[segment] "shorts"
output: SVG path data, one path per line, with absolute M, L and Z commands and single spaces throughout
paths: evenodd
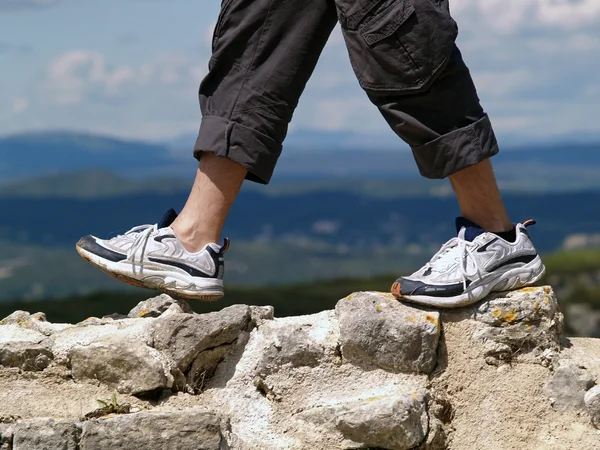
M 353 69 L 360 85 L 397 135 L 410 145 L 420 173 L 427 178 L 445 178 L 498 153 L 498 145 L 489 119 L 482 108 L 470 73 L 455 42 L 459 29 L 450 14 L 447 0 L 224 0 L 214 33 L 213 52 L 209 65 L 209 73 L 201 83 L 199 97 L 203 117 L 194 151 L 197 159 L 206 151 L 234 161 L 247 168 L 249 180 L 267 184 L 271 178 L 296 107 L 326 43 L 336 24 L 340 23 Z

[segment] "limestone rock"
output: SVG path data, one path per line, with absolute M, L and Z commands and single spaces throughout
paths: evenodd
M 0 450 L 12 450 L 13 436 L 13 425 L 5 424 L 0 423 Z
M 81 432 L 80 424 L 69 420 L 57 420 L 49 418 L 43 418 L 19 422 L 14 427 L 13 450 L 79 450 L 78 444 Z
M 51 348 L 51 344 L 46 335 L 35 329 L 31 324 L 32 319 L 30 315 L 21 311 L 17 311 L 3 320 L 0 326 L 0 366 L 11 367 L 16 367 L 28 371 L 40 371 L 45 369 L 49 365 L 53 358 L 53 354 Z
M 219 450 L 221 441 L 219 417 L 213 413 L 190 410 L 178 412 L 148 413 L 139 413 L 115 416 L 105 419 L 92 420 L 84 423 L 79 450 L 137 450 L 160 449 L 195 450 Z
M 590 374 L 578 367 L 564 362 L 555 372 L 553 378 L 547 383 L 546 390 L 553 407 L 560 411 L 571 410 L 581 410 L 585 408 L 585 402 L 584 398 L 586 393 L 594 384 L 594 379 Z
M 427 312 L 401 304 L 389 294 L 362 292 L 351 295 L 337 303 L 336 312 L 338 317 L 343 358 L 349 362 L 362 366 L 376 366 L 393 372 L 414 373 L 430 373 L 435 367 L 437 360 L 437 347 L 440 335 L 439 314 L 435 312 Z
M 173 381 L 168 364 L 159 352 L 142 342 L 130 340 L 125 340 L 109 336 L 99 339 L 88 345 L 75 347 L 70 350 L 69 357 L 73 378 L 78 381 L 85 380 L 97 380 L 115 388 L 121 393 L 138 394 L 169 388 L 173 385 Z
M 176 300 L 165 294 L 160 295 L 141 302 L 129 312 L 127 317 L 132 318 L 158 317 L 168 310 L 172 313 L 187 313 L 192 314 L 194 313 L 188 303 L 182 300 Z
M 149 330 L 148 340 L 151 346 L 169 356 L 175 365 L 181 372 L 186 373 L 192 363 L 202 351 L 233 343 L 243 331 L 249 331 L 251 321 L 250 308 L 245 305 L 234 305 L 217 312 L 199 315 L 185 314 L 174 314 L 156 319 Z
M 413 448 L 424 441 L 428 432 L 428 418 L 424 398 L 419 396 L 398 395 L 392 396 L 377 397 L 330 406 L 318 407 L 302 413 L 301 417 L 317 425 L 333 425 L 348 440 L 357 444 L 353 446 L 385 448 L 391 450 L 405 450 Z
M 281 366 L 289 364 L 293 367 L 307 366 L 312 367 L 316 366 L 325 354 L 325 346 L 323 342 L 323 331 L 327 334 L 328 330 L 324 327 L 318 331 L 318 324 L 306 323 L 294 323 L 284 322 L 283 327 L 281 322 L 274 321 L 266 324 L 261 328 L 262 337 L 269 343 L 262 353 L 257 372 L 261 375 L 266 375 L 278 371 Z
M 186 383 L 190 391 L 195 394 L 201 393 L 207 381 L 212 377 L 217 366 L 224 358 L 226 354 L 230 351 L 232 344 L 225 344 L 220 346 L 202 351 L 193 362 L 186 376 Z
M 250 306 L 251 318 L 252 322 L 256 325 L 260 325 L 262 322 L 274 319 L 274 307 L 270 306 Z
M 475 320 L 488 326 L 479 333 L 479 337 L 485 340 L 491 340 L 497 343 L 507 345 L 514 351 L 537 349 L 542 350 L 559 348 L 561 343 L 563 321 L 554 292 L 549 286 L 526 288 L 515 291 L 493 294 L 477 305 L 469 312 Z
M 20 324 L 25 322 L 29 320 L 31 316 L 31 314 L 25 311 L 17 310 L 5 318 L 0 321 L 0 325 L 16 324 Z
M 30 328 L 24 328 L 17 324 L 7 324 L 3 325 L 0 325 L 0 345 L 5 343 L 10 344 L 17 342 L 36 344 L 40 343 L 46 339 L 46 336 L 38 331 Z
M 587 410 L 591 417 L 593 423 L 596 427 L 600 428 L 600 386 L 595 386 L 587 391 L 584 396 L 584 400 Z
M 41 343 L 21 342 L 0 343 L 0 366 L 11 367 L 16 367 L 26 371 L 41 371 L 47 368 L 52 361 L 54 356 L 47 342 L 43 341 Z
M 70 351 L 75 347 L 83 347 L 106 338 L 110 338 L 124 342 L 145 342 L 149 322 L 155 319 L 134 319 L 122 320 L 102 319 L 94 318 L 56 333 L 51 336 L 53 343 L 53 351 L 55 358 L 65 364 L 67 363 L 67 357 Z
M 73 326 L 69 324 L 54 324 L 47 321 L 45 314 L 40 312 L 33 314 L 23 311 L 16 311 L 0 321 L 0 326 L 7 325 L 13 325 L 21 329 L 34 330 L 46 336 L 50 336 L 52 334 Z M 4 333 L 7 328 L 0 328 Z

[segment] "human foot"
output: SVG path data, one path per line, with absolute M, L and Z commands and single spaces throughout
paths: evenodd
M 536 223 L 530 220 L 516 226 L 516 240 L 510 242 L 493 233 L 485 232 L 481 227 L 460 217 L 457 221 L 458 236 L 447 242 L 426 265 L 410 276 L 399 278 L 393 285 L 391 291 L 396 298 L 423 305 L 444 308 L 456 308 L 472 304 L 481 300 L 491 292 L 512 290 L 533 284 L 543 277 L 545 268 L 527 232 L 527 227 Z
M 77 244 L 76 249 L 83 258 L 94 266 L 119 280 L 135 286 L 159 290 L 177 298 L 207 301 L 216 301 L 224 296 L 223 288 L 224 254 L 229 246 L 229 240 L 225 239 L 223 247 L 213 243 L 207 244 L 200 252 L 193 253 L 186 250 L 170 226 L 177 216 L 174 210 L 169 210 L 158 224 L 135 227 L 123 235 L 105 240 L 89 235 L 82 238 Z

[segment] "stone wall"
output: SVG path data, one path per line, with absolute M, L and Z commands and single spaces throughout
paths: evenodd
M 355 293 L 339 301 L 334 311 L 299 317 L 275 318 L 272 308 L 236 305 L 211 314 L 194 314 L 186 303 L 162 296 L 141 303 L 129 315 L 92 318 L 76 325 L 48 323 L 42 313 L 15 312 L 0 322 L 0 450 L 77 449 L 81 450 L 152 449 L 390 449 L 600 449 L 600 388 L 594 384 L 600 376 L 600 341 L 591 339 L 565 339 L 562 334 L 562 316 L 552 289 L 544 287 L 494 295 L 473 307 L 443 312 L 403 305 L 387 294 L 368 292 Z

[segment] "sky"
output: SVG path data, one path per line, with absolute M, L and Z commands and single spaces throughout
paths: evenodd
M 0 135 L 39 130 L 59 129 L 102 133 L 128 138 L 162 141 L 196 133 L 201 119 L 197 95 L 198 87 L 207 70 L 212 33 L 220 8 L 220 0 L 0 0 Z M 473 75 L 484 107 L 489 114 L 501 139 L 547 140 L 565 136 L 600 136 L 600 0 L 451 0 L 451 9 L 460 29 L 458 44 Z M 332 35 L 293 119 L 291 130 L 347 131 L 369 134 L 391 133 L 376 109 L 366 98 L 353 74 L 339 27 Z

